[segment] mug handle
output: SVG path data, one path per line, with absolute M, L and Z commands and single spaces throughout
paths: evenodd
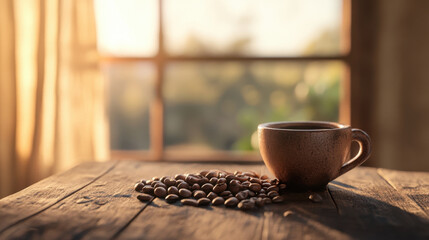
M 359 151 L 355 157 L 343 165 L 340 170 L 338 176 L 340 176 L 354 168 L 360 165 L 368 159 L 371 153 L 371 141 L 369 135 L 363 131 L 362 130 L 353 128 L 352 131 L 352 141 L 356 141 L 359 145 Z

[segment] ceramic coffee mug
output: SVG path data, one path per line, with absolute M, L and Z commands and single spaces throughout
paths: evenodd
M 262 157 L 269 170 L 281 181 L 286 183 L 288 189 L 297 190 L 314 190 L 324 188 L 329 182 L 364 162 L 369 158 L 371 151 L 370 137 L 363 130 L 352 128 L 349 126 L 331 122 L 315 122 L 276 122 L 260 124 L 258 128 L 259 146 Z M 356 141 L 359 145 L 359 152 L 354 158 L 350 160 L 350 149 L 352 141 Z

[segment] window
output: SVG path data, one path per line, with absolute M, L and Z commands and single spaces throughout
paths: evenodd
M 98 0 L 96 6 L 99 48 L 103 61 L 103 68 L 109 83 L 109 102 L 111 130 L 111 147 L 113 155 L 127 156 L 144 159 L 191 160 L 222 160 L 235 159 L 258 160 L 256 128 L 260 122 L 294 120 L 322 120 L 349 123 L 349 80 L 350 0 L 305 1 L 287 0 L 238 0 L 234 1 L 222 0 L 145 0 L 104 1 Z

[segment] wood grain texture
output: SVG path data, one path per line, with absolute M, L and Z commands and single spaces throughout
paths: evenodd
M 344 219 L 341 226 L 337 229 L 347 232 L 354 236 L 358 236 L 367 239 L 429 239 L 428 218 L 421 208 L 413 201 L 396 190 L 391 186 L 378 174 L 376 169 L 360 167 L 342 176 L 329 185 L 329 190 L 338 208 L 340 214 Z
M 41 181 L 17 193 L 4 198 L 0 200 L 0 230 L 0 234 L 7 229 L 15 224 L 43 211 L 75 193 L 111 170 L 116 163 L 112 162 L 108 162 L 104 163 L 88 163 L 82 164 L 64 173 L 52 176 Z
M 136 199 L 138 193 L 133 190 L 134 183 L 141 179 L 149 179 L 155 176 L 173 176 L 178 173 L 194 173 L 206 169 L 254 171 L 260 174 L 268 173 L 264 165 L 256 164 L 217 164 L 144 162 L 122 161 L 118 163 L 93 163 L 80 166 L 62 174 L 44 180 L 16 194 L 0 200 L 0 225 L 3 229 L 0 233 L 0 239 L 151 239 L 394 239 L 429 239 L 429 221 L 427 213 L 427 200 L 429 181 L 429 173 L 412 173 L 370 168 L 357 168 L 330 183 L 327 191 L 318 192 L 324 200 L 320 203 L 311 202 L 308 198 L 310 192 L 296 193 L 285 193 L 285 203 L 268 205 L 261 209 L 249 212 L 213 206 L 200 208 L 183 206 L 179 203 L 169 204 L 162 199 L 157 198 L 151 203 L 143 203 Z
M 400 171 L 396 171 L 384 169 L 378 169 L 379 175 L 383 177 L 388 183 L 398 191 L 406 195 L 420 206 L 427 216 L 429 216 L 429 174 L 425 172 L 412 172 L 414 173 Z

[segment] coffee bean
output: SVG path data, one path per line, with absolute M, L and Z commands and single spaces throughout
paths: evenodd
M 164 183 L 165 179 L 169 178 L 166 176 L 164 176 L 160 178 L 160 182 Z
M 272 198 L 272 202 L 275 203 L 279 203 L 284 202 L 284 198 L 281 196 L 276 196 Z
M 261 207 L 263 207 L 265 203 L 262 197 L 258 197 L 255 202 L 256 206 Z
M 154 186 L 154 188 L 161 187 L 166 189 L 167 187 L 164 183 L 160 182 L 156 183 Z
M 176 185 L 176 181 L 177 180 L 168 178 L 166 179 L 165 179 L 164 183 L 167 187 L 174 186 Z
M 210 204 L 211 202 L 211 200 L 207 198 L 200 198 L 198 201 L 198 205 L 201 206 L 206 206 Z
M 262 187 L 267 187 L 265 188 L 271 187 L 271 184 L 269 183 L 262 183 Z
M 140 192 L 142 192 L 143 186 L 144 188 L 144 184 L 140 182 L 136 184 L 135 185 L 134 187 L 135 191 Z
M 247 181 L 249 178 L 248 176 L 247 176 L 240 175 L 236 176 L 237 177 L 235 178 L 241 182 Z
M 178 188 L 174 186 L 170 186 L 168 189 L 168 194 L 174 194 L 178 195 L 179 193 L 179 192 Z
M 226 201 L 221 197 L 217 197 L 212 200 L 212 205 L 221 205 Z
M 193 176 L 189 175 L 190 176 L 187 176 L 185 180 L 189 185 L 194 185 L 192 184 L 198 183 L 199 179 Z
M 213 185 L 209 183 L 205 183 L 207 184 L 202 185 L 201 190 L 202 190 L 207 193 L 211 192 L 213 189 Z
M 160 182 L 158 181 L 152 181 L 151 184 L 152 188 L 153 187 L 158 183 Z
M 201 176 L 206 176 L 209 171 L 210 170 L 204 170 L 199 173 Z
M 270 181 L 271 185 L 277 185 L 279 182 L 279 180 L 277 179 L 273 179 Z
M 226 183 L 226 178 L 219 178 L 217 182 L 217 184 L 221 184 Z
M 257 183 L 251 183 L 249 187 L 249 190 L 256 192 L 259 192 L 261 189 L 261 185 Z
M 255 197 L 256 195 L 256 193 L 252 191 L 248 190 L 244 190 L 248 192 L 249 197 Z
M 220 193 L 226 190 L 227 188 L 227 184 L 225 183 L 221 184 L 216 184 L 213 189 L 213 192 L 218 193 Z
M 227 190 L 225 191 L 224 191 L 218 195 L 222 196 L 222 197 L 231 195 L 231 192 Z
M 235 176 L 233 175 L 227 175 L 226 177 L 226 181 L 229 182 L 227 183 L 232 182 L 230 181 L 235 179 Z
M 275 186 L 271 186 L 267 188 L 268 192 L 273 191 L 274 191 L 278 192 L 279 190 L 279 188 L 278 187 L 274 185 Z
M 209 179 L 205 177 L 201 177 L 203 178 L 199 179 L 198 184 L 202 186 L 203 185 L 207 183 L 209 183 Z
M 152 180 L 155 181 L 159 181 L 161 179 L 158 177 L 153 177 Z
M 238 192 L 235 196 L 238 200 L 241 200 L 239 201 L 246 199 L 248 196 L 248 192 L 246 191 L 240 191 L 242 192 Z
M 167 194 L 167 192 L 165 188 L 161 187 L 156 187 L 154 190 L 154 194 L 157 196 L 162 198 L 166 196 Z
M 266 198 L 266 194 L 264 193 L 260 193 L 259 195 L 258 193 L 258 197 L 264 198 L 265 196 Z
M 309 198 L 312 202 L 317 203 L 319 203 L 323 201 L 323 199 L 319 194 L 315 193 L 314 193 L 310 195 Z
M 180 189 L 189 189 L 189 184 L 187 182 L 183 182 L 179 184 L 178 187 Z
M 279 196 L 278 192 L 274 191 L 269 191 L 271 192 L 268 192 L 267 196 L 271 198 L 274 198 L 275 196 Z
M 192 192 L 189 190 L 185 188 L 181 188 L 179 191 L 179 195 L 184 198 L 188 198 L 192 196 Z
M 255 173 L 249 172 L 243 172 L 242 175 L 251 177 L 255 177 L 257 175 Z
M 255 183 L 262 184 L 261 180 L 257 178 L 251 177 L 249 181 L 252 183 Z
M 244 181 L 244 183 L 243 181 L 241 185 L 245 188 L 249 188 L 249 187 L 251 183 L 248 181 Z
M 231 193 L 236 194 L 240 191 L 240 185 L 235 185 L 237 186 L 230 186 L 229 189 L 231 192 Z
M 278 186 L 280 190 L 285 190 L 286 188 L 286 184 L 279 184 Z
M 259 192 L 259 194 L 265 194 L 266 193 L 265 189 L 262 188 Z
M 176 174 L 175 177 L 176 181 L 177 180 L 181 179 L 179 180 L 185 180 L 186 177 L 182 174 Z
M 242 210 L 251 210 L 255 208 L 255 202 L 250 200 L 243 200 L 238 203 L 238 208 Z
M 213 185 L 216 185 L 218 180 L 218 178 L 216 177 L 214 177 L 210 179 L 209 182 L 210 183 Z
M 234 197 L 234 195 L 232 194 L 228 194 L 230 195 L 222 196 L 225 200 L 226 200 L 232 197 Z
M 217 197 L 219 196 L 215 193 L 213 192 L 211 192 L 207 195 L 207 199 L 208 198 L 212 200 Z
M 265 204 L 271 204 L 272 202 L 272 200 L 271 199 L 267 197 L 268 198 L 263 198 Z
M 196 183 L 192 185 L 191 190 L 199 190 L 200 189 L 200 185 Z
M 143 187 L 142 190 L 143 193 L 152 194 L 153 194 L 154 188 L 152 186 L 148 185 L 147 185 Z
M 221 178 L 225 178 L 226 177 L 226 173 L 222 172 L 218 174 L 218 177 Z
M 154 180 L 147 180 L 145 184 L 146 185 L 151 185 L 153 181 Z
M 175 194 L 170 194 L 165 197 L 165 198 L 168 203 L 172 203 L 177 201 L 179 198 L 179 196 Z
M 198 202 L 194 199 L 182 199 L 181 202 L 183 205 L 187 205 L 196 207 L 197 205 L 198 207 Z
M 214 178 L 212 177 L 217 177 L 218 175 L 218 173 L 214 171 L 210 171 L 204 176 L 207 177 L 209 179 Z
M 265 180 L 269 178 L 267 175 L 263 175 L 259 178 Z
M 198 191 L 195 191 L 193 195 L 194 197 L 194 198 L 198 199 L 200 198 L 204 198 L 206 197 L 206 193 L 205 192 L 201 190 L 196 190 Z
M 145 179 L 141 179 L 140 182 L 144 184 L 145 186 L 146 184 L 146 180 Z
M 153 199 L 153 196 L 144 193 L 139 195 L 138 194 L 137 199 L 143 202 L 145 202 L 149 201 Z
M 238 204 L 239 200 L 236 198 L 234 197 L 230 197 L 232 198 L 227 199 L 224 204 L 225 204 L 226 207 L 234 207 Z

